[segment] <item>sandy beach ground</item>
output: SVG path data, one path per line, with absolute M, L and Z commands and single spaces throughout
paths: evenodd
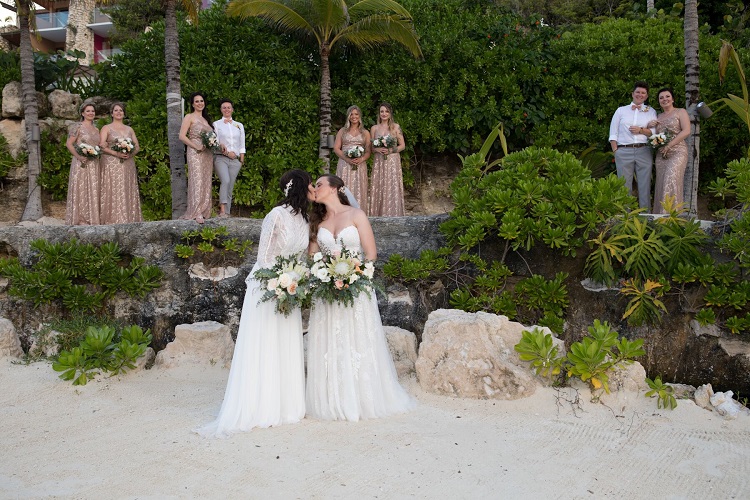
M 355 498 L 359 499 L 444 498 L 559 498 L 563 499 L 630 498 L 750 498 L 750 416 L 728 421 L 683 399 L 675 411 L 657 410 L 655 400 L 634 394 L 616 408 L 590 403 L 588 391 L 580 390 L 580 404 L 574 404 L 576 390 L 541 388 L 530 398 L 514 401 L 478 401 L 439 396 L 422 391 L 415 379 L 401 380 L 420 405 L 412 413 L 356 423 L 304 420 L 299 424 L 255 430 L 224 440 L 206 440 L 190 430 L 213 419 L 221 403 L 228 371 L 218 366 L 194 365 L 170 369 L 154 369 L 111 378 L 99 378 L 80 388 L 58 379 L 48 363 L 14 364 L 4 358 L 0 363 L 2 437 L 0 441 L 0 494 L 1 499 L 32 498 L 138 499 L 217 498 L 260 499 Z

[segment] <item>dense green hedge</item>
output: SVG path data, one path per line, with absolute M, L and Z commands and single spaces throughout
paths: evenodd
M 660 85 L 673 85 L 679 102 L 684 99 L 683 20 L 667 15 L 645 20 L 614 19 L 565 29 L 546 26 L 537 19 L 520 19 L 489 3 L 458 0 L 402 0 L 402 4 L 412 12 L 424 54 L 423 60 L 415 60 L 399 47 L 389 46 L 366 53 L 343 50 L 331 56 L 333 130 L 341 126 L 346 108 L 353 103 L 362 107 L 366 126 L 374 124 L 377 104 L 384 99 L 392 103 L 407 140 L 406 166 L 411 153 L 463 154 L 477 150 L 494 125 L 503 122 L 511 151 L 534 145 L 579 154 L 589 146 L 608 152 L 608 125 L 615 108 L 628 102 L 633 81 L 646 78 L 653 86 L 651 104 Z M 229 97 L 235 101 L 235 118 L 244 123 L 248 132 L 247 161 L 236 186 L 235 204 L 249 206 L 259 215 L 279 200 L 275 181 L 285 169 L 297 167 L 319 172 L 317 153 L 319 77 L 318 51 L 274 30 L 258 20 L 241 21 L 225 17 L 219 4 L 202 13 L 197 27 L 180 23 L 183 95 L 199 89 L 208 93 L 209 111 L 218 116 L 218 98 Z M 144 148 L 137 163 L 148 218 L 168 217 L 169 200 L 163 44 L 163 26 L 156 25 L 154 30 L 125 44 L 123 55 L 101 71 L 101 83 L 107 95 L 128 101 L 128 116 Z M 731 160 L 741 156 L 750 139 L 740 130 L 736 116 L 725 110 L 703 123 L 701 147 L 701 182 L 706 185 Z M 718 84 L 717 63 L 720 40 L 704 30 L 701 34 L 701 91 L 707 103 L 730 92 L 741 93 L 733 68 L 723 88 Z M 739 53 L 747 67 L 750 62 L 747 50 Z

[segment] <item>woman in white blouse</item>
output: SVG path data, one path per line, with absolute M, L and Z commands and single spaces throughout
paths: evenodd
M 232 196 L 234 185 L 240 169 L 244 163 L 245 153 L 245 133 L 243 124 L 232 119 L 233 107 L 232 101 L 228 99 L 221 99 L 220 108 L 222 115 L 222 119 L 215 121 L 213 126 L 222 149 L 222 153 L 215 156 L 214 161 L 214 169 L 220 181 L 220 188 L 219 192 L 220 204 L 219 217 L 229 217 L 231 209 Z

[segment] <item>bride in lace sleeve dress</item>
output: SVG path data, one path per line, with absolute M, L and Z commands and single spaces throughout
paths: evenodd
M 369 295 L 362 293 L 355 297 L 352 306 L 335 303 L 331 304 L 314 299 L 308 330 L 308 343 L 306 403 L 308 415 L 319 419 L 355 421 L 406 412 L 416 404 L 399 383 L 396 370 L 387 344 L 374 291 Z M 319 251 L 330 254 L 340 251 L 345 246 L 347 250 L 360 254 L 367 260 L 376 260 L 377 254 L 373 232 L 366 215 L 362 210 L 349 206 L 344 193 L 344 184 L 340 177 L 329 175 L 318 179 L 315 186 L 316 208 L 311 218 L 311 253 Z
M 247 286 L 230 372 L 222 406 L 215 421 L 194 431 L 205 437 L 228 437 L 236 432 L 297 422 L 305 416 L 304 371 L 301 313 L 297 308 L 287 316 L 275 313 L 275 302 L 259 302 L 264 291 L 254 274 L 258 269 L 273 267 L 277 256 L 303 255 L 309 243 L 309 228 L 307 220 L 308 201 L 313 199 L 311 179 L 308 173 L 300 170 L 293 170 L 284 174 L 279 181 L 285 199 L 263 219 L 257 260 L 246 280 Z

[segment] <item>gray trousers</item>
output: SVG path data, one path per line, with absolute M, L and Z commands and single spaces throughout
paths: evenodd
M 220 181 L 220 186 L 219 193 L 220 203 L 226 205 L 226 213 L 229 214 L 231 210 L 232 195 L 235 182 L 241 167 L 239 159 L 230 159 L 229 157 L 217 154 L 214 158 L 214 170 Z
M 651 147 L 647 145 L 639 148 L 625 147 L 619 147 L 615 152 L 615 157 L 617 176 L 625 179 L 625 186 L 629 194 L 631 193 L 634 173 L 636 177 L 638 188 L 638 196 L 639 206 L 646 209 L 649 214 L 651 210 L 651 184 L 653 160 L 652 151 Z

